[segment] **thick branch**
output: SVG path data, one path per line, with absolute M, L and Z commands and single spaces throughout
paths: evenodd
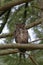
M 14 2 L 11 1 L 10 3 L 3 5 L 5 6 L 0 7 L 0 11 L 4 11 L 9 9 L 14 6 L 19 5 L 23 3 L 29 2 L 33 0 L 20 0 L 18 1 L 12 1 Z
M 26 51 L 31 50 L 37 50 L 38 49 L 43 50 L 43 44 L 21 44 L 17 43 L 15 44 L 0 44 L 0 49 L 13 49 L 18 48 L 18 49 L 22 48 L 28 50 Z
M 1 50 L 0 52 L 0 56 L 4 55 L 13 54 L 18 53 L 20 51 L 17 49 L 10 49 L 8 50 Z

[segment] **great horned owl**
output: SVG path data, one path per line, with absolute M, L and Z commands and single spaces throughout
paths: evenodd
M 29 43 L 28 42 L 28 32 L 26 28 L 25 29 L 25 24 L 16 24 L 16 28 L 15 35 L 15 39 L 16 43 L 25 44 Z M 22 53 L 25 53 L 26 50 L 24 49 L 19 49 L 20 52 L 23 52 L 21 53 L 20 54 L 20 58 L 22 54 L 24 58 L 26 56 L 23 54 Z

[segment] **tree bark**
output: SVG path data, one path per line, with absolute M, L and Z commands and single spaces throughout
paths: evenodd
M 21 0 L 17 1 L 11 1 L 10 3 L 3 5 L 5 6 L 0 7 L 0 11 L 4 11 L 9 9 L 14 6 L 22 4 L 22 3 L 31 2 L 33 0 Z
M 32 43 L 28 44 L 22 44 L 18 43 L 14 44 L 10 43 L 11 44 L 0 44 L 0 49 L 16 49 L 14 48 L 20 49 L 20 48 L 28 50 L 26 51 L 32 50 L 30 51 L 35 50 L 39 50 L 37 49 L 43 50 L 43 44 L 30 44 Z
M 0 28 L 0 33 L 1 33 L 5 25 L 6 24 L 10 14 L 11 9 L 10 9 L 6 12 L 4 20 Z
M 19 50 L 17 49 L 10 49 L 8 50 L 1 50 L 0 52 L 0 56 L 11 54 L 14 54 L 19 52 Z

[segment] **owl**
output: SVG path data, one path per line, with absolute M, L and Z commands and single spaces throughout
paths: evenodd
M 15 37 L 15 39 L 16 43 L 25 44 L 29 43 L 28 42 L 28 31 L 25 27 L 25 24 L 16 24 Z M 24 49 L 19 49 L 20 52 L 23 52 L 21 53 L 20 54 L 20 58 L 22 54 L 25 59 L 25 54 L 23 54 L 27 51 Z

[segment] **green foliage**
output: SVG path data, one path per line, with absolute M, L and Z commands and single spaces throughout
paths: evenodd
M 9 30 L 9 32 L 14 32 L 15 31 L 16 23 L 22 23 L 23 22 L 24 11 L 25 11 L 25 4 L 24 5 L 21 5 L 17 7 L 17 6 L 11 9 L 10 15 L 7 22 L 7 26 Z M 25 62 L 23 58 L 22 61 L 20 62 L 18 54 L 11 54 L 6 56 L 0 56 L 0 65 L 34 65 L 29 58 L 25 58 Z M 29 23 L 35 22 L 36 20 L 40 18 L 40 16 L 38 15 L 40 13 L 40 10 L 36 8 L 32 7 L 32 5 L 35 5 L 38 6 L 37 0 L 35 0 L 30 3 L 29 3 L 30 5 L 28 6 L 28 8 L 26 8 L 27 11 L 26 22 L 25 23 L 29 24 Z M 37 60 L 38 63 L 39 63 L 39 65 L 43 65 L 43 51 L 41 51 L 40 50 L 36 52 L 35 50 L 35 53 L 33 51 L 31 53 L 33 53 L 34 58 Z M 35 34 L 36 34 L 36 38 L 43 38 L 43 28 L 41 27 L 41 25 L 36 26 L 33 29 Z M 9 43 L 12 42 L 13 39 L 15 38 L 13 36 L 11 37 L 6 38 L 6 41 L 4 42 Z M 1 6 L 3 6 L 6 3 L 10 2 L 10 1 L 12 1 L 12 0 L 1 0 Z M 43 40 L 40 43 L 43 43 Z M 5 18 L 4 16 L 3 18 Z M 40 30 L 41 29 L 41 31 Z M 14 10 L 14 11 L 13 10 Z M 5 15 L 4 15 L 5 16 Z M 1 64 L 2 63 L 2 64 Z

